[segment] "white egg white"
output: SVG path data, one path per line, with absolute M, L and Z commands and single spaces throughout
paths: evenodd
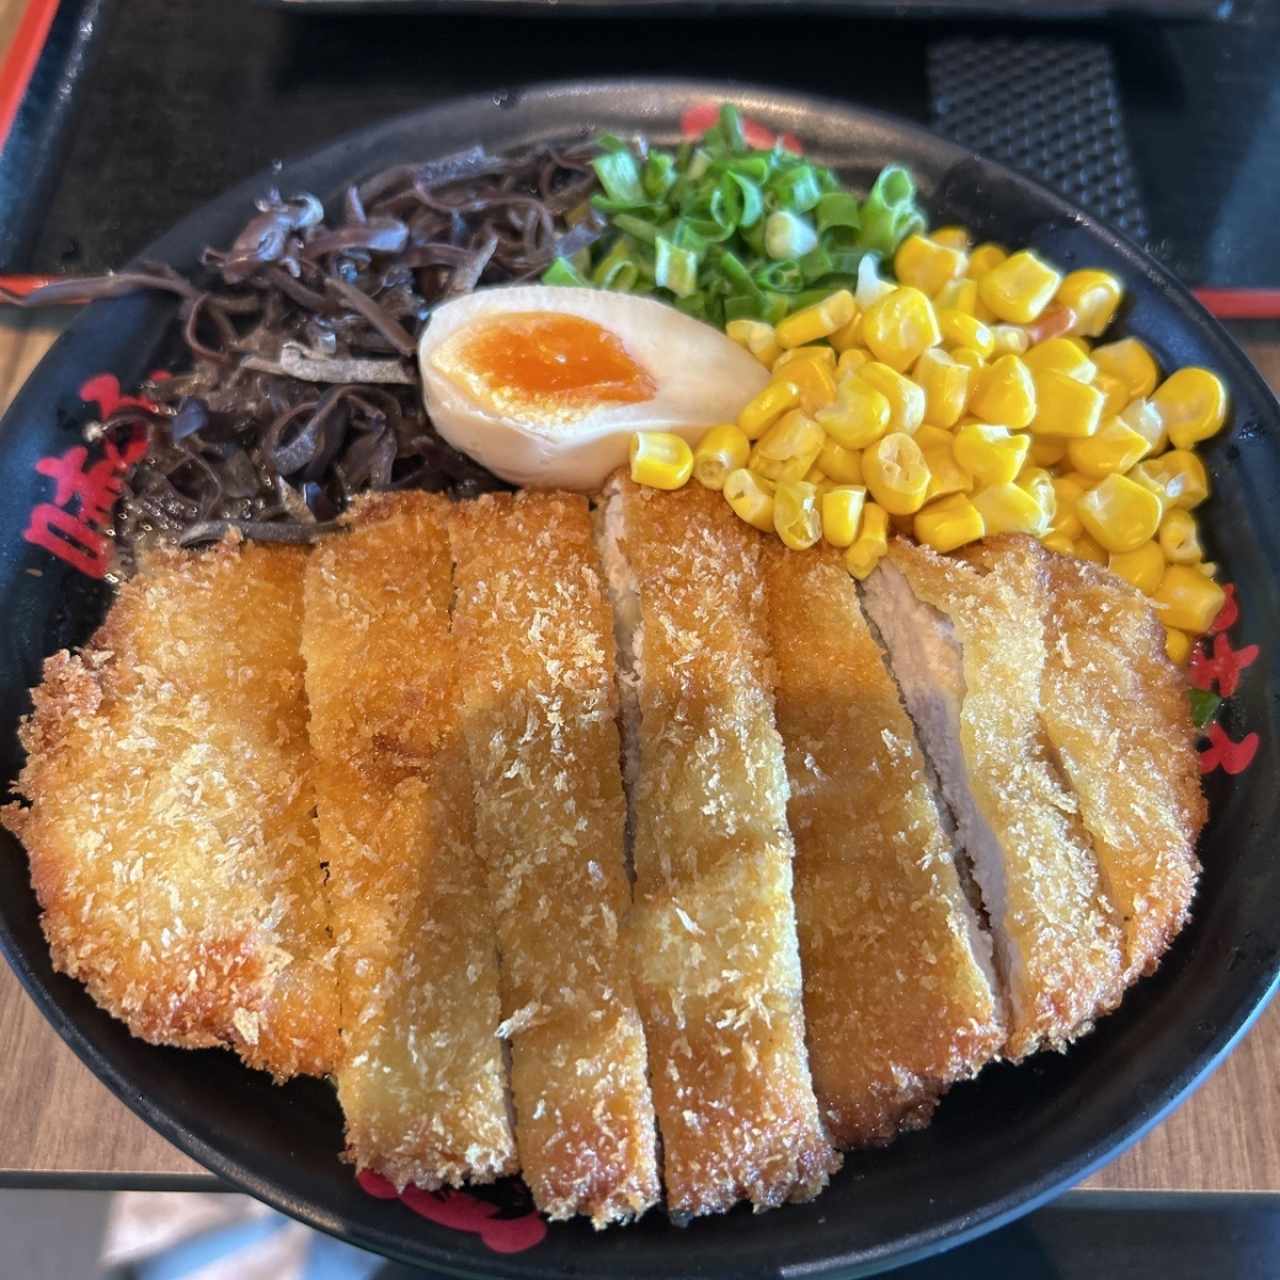
M 626 461 L 630 436 L 635 431 L 671 431 L 694 443 L 706 427 L 735 420 L 740 410 L 768 381 L 768 372 L 756 359 L 715 328 L 652 299 L 600 290 L 539 285 L 486 289 L 448 302 L 434 312 L 418 346 L 425 405 L 440 436 L 500 477 L 523 487 L 597 490 L 612 471 Z M 523 421 L 493 412 L 458 385 L 434 363 L 433 356 L 451 335 L 483 318 L 527 312 L 557 312 L 592 320 L 617 338 L 630 358 L 646 370 L 657 387 L 653 397 L 640 403 L 601 404 L 566 424 Z

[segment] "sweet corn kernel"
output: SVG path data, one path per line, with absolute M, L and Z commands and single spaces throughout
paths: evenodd
M 838 385 L 836 402 L 818 412 L 816 421 L 833 441 L 847 449 L 861 449 L 880 439 L 890 428 L 890 403 L 885 395 L 860 377 L 855 376 L 842 379 Z
M 664 490 L 675 490 L 686 484 L 693 470 L 693 453 L 688 443 L 678 435 L 665 432 L 637 432 L 632 435 L 629 449 L 630 477 L 637 484 Z
M 803 477 L 806 482 L 815 485 L 821 495 L 825 486 L 829 488 L 833 484 L 823 471 L 819 465 L 815 464 Z
M 1128 388 L 1129 398 L 1150 396 L 1156 385 L 1159 375 L 1158 367 L 1149 349 L 1139 339 L 1128 337 L 1115 342 L 1099 346 L 1093 350 L 1091 358 L 1101 372 L 1120 379 Z
M 909 286 L 901 286 L 884 296 L 867 308 L 862 321 L 862 340 L 878 360 L 901 374 L 910 367 L 924 350 L 939 343 L 941 338 L 933 305 L 923 291 Z
M 1199 572 L 1210 578 L 1216 578 L 1219 571 L 1219 565 L 1215 562 L 1207 562 L 1201 561 L 1192 566 Z
M 928 444 L 919 439 L 920 434 L 930 428 L 921 427 L 915 438 L 920 446 L 930 473 L 930 478 L 925 501 L 930 502 L 937 498 L 957 493 L 969 493 L 974 487 L 973 477 L 959 465 L 954 456 L 953 441 L 949 438 L 946 444 Z
M 798 406 L 801 399 L 800 388 L 794 383 L 785 380 L 771 382 L 741 410 L 737 423 L 749 440 L 755 440 L 782 415 Z
M 726 335 L 746 349 L 767 367 L 772 367 L 781 350 L 772 326 L 764 322 L 750 319 L 741 318 L 730 321 L 726 326 Z
M 1131 474 L 1139 483 L 1157 493 L 1165 507 L 1174 506 L 1191 510 L 1207 499 L 1210 489 L 1207 473 L 1201 460 L 1194 452 L 1187 450 L 1172 450 L 1140 463 L 1132 469 Z
M 1109 273 L 1092 269 L 1081 269 L 1069 273 L 1058 288 L 1055 301 L 1071 308 L 1076 318 L 1071 332 L 1095 337 L 1101 335 L 1111 323 L 1124 293 L 1119 281 Z
M 930 474 L 922 452 L 910 436 L 902 432 L 892 432 L 863 452 L 862 465 L 866 486 L 877 503 L 892 515 L 909 515 L 920 509 L 926 498 Z
M 866 499 L 866 488 L 859 485 L 844 485 L 831 488 L 821 494 L 820 503 L 822 534 L 826 542 L 835 547 L 846 548 L 852 545 L 857 539 Z
M 917 541 L 944 554 L 984 536 L 986 529 L 981 513 L 970 499 L 961 492 L 933 501 L 914 515 L 913 532 Z
M 1208 370 L 1196 367 L 1186 367 L 1176 371 L 1158 387 L 1151 399 L 1152 405 L 1163 421 L 1173 444 L 1177 449 L 1191 449 L 1196 444 L 1217 434 L 1223 427 L 1227 411 L 1227 395 L 1221 380 Z
M 1039 466 L 1050 467 L 1061 461 L 1066 455 L 1068 443 L 1065 439 L 1049 436 L 1035 436 L 1032 440 L 1029 456 L 1030 460 Z
M 1151 595 L 1160 583 L 1166 567 L 1166 558 L 1158 542 L 1150 540 L 1131 552 L 1112 554 L 1109 558 L 1109 569 L 1147 595 Z
M 829 346 L 823 344 L 798 347 L 782 351 L 774 362 L 772 372 L 774 376 L 772 380 L 778 380 L 782 376 L 786 381 L 785 372 L 788 368 L 807 361 L 815 361 L 834 371 L 837 357 L 835 351 Z
M 993 352 L 996 356 L 1007 354 L 1024 355 L 1032 344 L 1025 329 L 1015 325 L 997 324 L 989 328 L 993 339 Z
M 1075 555 L 1075 542 L 1071 536 L 1057 530 L 1052 530 L 1041 539 L 1043 547 L 1060 554 Z
M 979 297 L 999 319 L 1016 324 L 1029 324 L 1037 318 L 1053 298 L 1062 281 L 1062 276 L 1030 250 L 1020 250 L 982 275 L 979 280 Z
M 852 347 L 841 351 L 837 363 L 837 376 L 838 380 L 859 369 L 871 361 L 871 354 L 862 347 Z
M 854 315 L 850 321 L 829 336 L 828 341 L 835 351 L 842 354 L 851 349 L 863 345 L 861 336 L 862 314 L 859 310 Z
M 1076 512 L 1076 503 L 1087 492 L 1089 485 L 1083 477 L 1067 475 L 1053 477 L 1052 482 L 1056 499 L 1056 511 L 1050 526 L 1053 530 L 1073 539 L 1082 535 L 1083 527 Z
M 875 388 L 888 400 L 890 408 L 889 430 L 912 433 L 922 424 L 925 408 L 925 394 L 922 388 L 905 376 L 883 363 L 873 361 L 866 364 L 856 371 L 855 377 Z
M 931 238 L 937 243 L 946 247 L 960 250 L 967 253 L 972 243 L 969 231 L 962 226 L 954 225 L 950 225 L 931 231 Z
M 917 288 L 931 299 L 945 285 L 963 275 L 967 262 L 967 252 L 943 245 L 928 236 L 913 234 L 903 240 L 894 258 L 894 273 L 900 284 Z
M 837 379 L 833 361 L 827 361 L 820 356 L 815 355 L 791 362 L 781 376 L 784 380 L 797 386 L 800 392 L 800 404 L 806 413 L 813 414 L 836 401 Z M 818 351 L 818 348 L 800 348 L 801 351 Z
M 1101 565 L 1106 565 L 1108 561 L 1108 553 L 1101 545 L 1085 533 L 1074 540 L 1071 553 L 1077 558 Z
M 931 348 L 921 355 L 912 372 L 913 379 L 925 392 L 925 422 L 947 428 L 955 425 L 964 412 L 969 394 L 972 372 L 968 367 L 955 361 L 940 348 Z
M 780 346 L 785 349 L 798 347 L 826 338 L 851 322 L 858 313 L 853 293 L 842 288 L 820 302 L 788 315 L 775 326 L 775 335 Z
M 790 411 L 777 421 L 759 440 L 752 451 L 748 465 L 750 470 L 775 482 L 800 480 L 817 461 L 825 438 L 823 429 L 800 408 Z
M 743 467 L 733 471 L 726 477 L 723 489 L 724 496 L 731 508 L 742 520 L 756 528 L 765 531 L 772 531 L 775 486 L 771 481 Z
M 1103 395 L 1093 387 L 1057 370 L 1049 369 L 1035 376 L 1036 413 L 1029 427 L 1033 435 L 1047 435 L 1077 439 L 1094 435 L 1099 427 L 1104 401 Z
M 1018 356 L 1005 354 L 978 372 L 970 402 L 970 408 L 974 415 L 987 422 L 1017 429 L 1028 426 L 1036 415 L 1036 391 L 1030 371 Z
M 828 439 L 824 444 L 819 454 L 818 465 L 827 477 L 838 484 L 853 485 L 860 485 L 863 480 L 860 453 L 837 444 L 833 439 Z
M 983 369 L 986 364 L 986 358 L 976 349 L 969 347 L 953 347 L 948 351 L 953 360 L 974 370 Z
M 1092 347 L 1089 341 L 1077 334 L 1069 334 L 1064 336 L 1064 340 L 1075 346 L 1080 352 L 1086 356 L 1090 356 Z
M 1001 246 L 994 243 L 984 243 L 973 249 L 970 254 L 966 274 L 975 279 L 979 279 L 1003 263 L 1008 259 L 1008 252 Z
M 727 475 L 732 471 L 746 466 L 750 455 L 750 442 L 740 428 L 732 423 L 712 428 L 704 434 L 693 452 L 693 475 L 705 488 L 722 491 Z
M 1085 383 L 1092 383 L 1097 374 L 1097 367 L 1070 339 L 1058 337 L 1035 344 L 1026 353 L 1024 361 L 1035 377 L 1051 369 Z
M 1070 439 L 1067 451 L 1070 464 L 1076 471 L 1091 477 L 1100 478 L 1116 472 L 1125 473 L 1148 452 L 1148 441 L 1117 418 L 1110 418 L 1091 436 L 1081 439 Z
M 1135 398 L 1118 414 L 1120 421 L 1143 437 L 1147 444 L 1147 456 L 1159 453 L 1168 446 L 1168 433 L 1162 418 L 1146 398 Z
M 1099 372 L 1094 378 L 1093 387 L 1103 395 L 1103 405 L 1102 414 L 1104 418 L 1118 416 L 1131 399 L 1131 394 L 1127 383 L 1113 375 Z
M 1158 615 L 1163 625 L 1198 635 L 1205 633 L 1218 615 L 1225 600 L 1225 593 L 1219 585 L 1190 566 L 1181 564 L 1170 564 L 1152 598 L 1158 609 Z
M 949 309 L 973 318 L 978 298 L 976 281 L 967 277 L 949 281 L 933 296 L 935 310 Z
M 1192 646 L 1192 637 L 1185 632 L 1169 627 L 1165 627 L 1165 650 L 1168 657 L 1175 665 L 1185 666 L 1189 660 Z
M 1002 484 L 1013 481 L 1023 466 L 1030 446 L 1030 437 L 1024 434 L 1013 434 L 1006 427 L 977 423 L 961 425 L 957 430 L 953 447 L 955 461 L 983 487 Z
M 1113 474 L 1108 476 L 1081 497 L 1076 504 L 1076 511 L 1087 533 L 1109 552 L 1122 553 L 1135 550 L 1155 536 L 1161 517 L 1161 504 L 1151 492 L 1127 477 Z
M 938 324 L 943 345 L 950 348 L 959 347 L 973 348 L 984 360 L 995 350 L 995 339 L 992 329 L 961 309 L 944 308 L 937 311 Z
M 775 531 L 786 546 L 794 550 L 805 550 L 815 545 L 822 535 L 822 521 L 819 509 L 816 487 L 801 480 L 779 482 L 774 495 L 773 515 Z
M 859 536 L 846 552 L 845 563 L 848 570 L 858 580 L 865 580 L 887 552 L 889 519 L 886 511 L 875 502 L 865 503 Z
M 950 450 L 954 442 L 954 435 L 950 430 L 927 423 L 920 426 L 913 435 L 918 446 L 923 450 L 942 447 Z
M 1057 506 L 1057 495 L 1053 483 L 1053 477 L 1044 468 L 1029 464 L 1024 465 L 1014 482 L 1036 501 L 1044 516 L 1044 529 L 1051 527 L 1056 516 Z
M 1159 527 L 1157 539 L 1164 556 L 1170 563 L 1185 564 L 1194 564 L 1203 560 L 1204 552 L 1199 540 L 1199 534 L 1195 519 L 1188 511 L 1175 507 L 1164 513 Z
M 1047 531 L 1048 523 L 1043 512 L 1033 496 L 1013 482 L 981 488 L 971 496 L 973 503 L 982 516 L 987 535 L 1004 533 L 1026 533 L 1035 535 Z

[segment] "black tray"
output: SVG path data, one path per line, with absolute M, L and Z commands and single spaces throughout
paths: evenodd
M 8 836 L 0 847 L 0 942 L 20 979 L 54 1026 L 108 1086 L 164 1135 L 226 1180 L 326 1231 L 407 1261 L 465 1276 L 656 1278 L 855 1275 L 918 1258 L 1007 1222 L 1081 1178 L 1137 1138 L 1189 1092 L 1243 1033 L 1274 990 L 1280 955 L 1280 861 L 1273 850 L 1280 819 L 1280 687 L 1265 646 L 1225 716 L 1230 737 L 1261 736 L 1251 770 L 1232 778 L 1217 770 L 1207 778 L 1212 817 L 1202 843 L 1205 872 L 1193 919 L 1159 970 L 1067 1055 L 1045 1054 L 1018 1068 L 994 1067 L 952 1093 L 931 1127 L 884 1150 L 854 1153 L 828 1192 L 813 1203 L 758 1216 L 743 1210 L 679 1230 L 655 1213 L 633 1228 L 596 1233 L 582 1222 L 555 1226 L 535 1249 L 499 1257 L 480 1241 L 363 1194 L 339 1160 L 340 1122 L 332 1091 L 319 1081 L 296 1081 L 279 1090 L 223 1053 L 190 1054 L 146 1046 L 93 1005 L 79 984 L 52 973 L 21 851 Z M 910 165 L 935 216 L 1015 244 L 1030 244 L 1063 265 L 1092 264 L 1116 270 L 1131 291 L 1124 324 L 1154 345 L 1164 367 L 1195 362 L 1220 370 L 1234 398 L 1233 428 L 1206 451 L 1217 494 L 1206 515 L 1208 550 L 1239 586 L 1241 611 L 1233 639 L 1268 644 L 1280 627 L 1280 475 L 1276 451 L 1280 406 L 1234 344 L 1169 275 L 1134 246 L 1030 182 L 900 121 L 804 96 L 759 88 L 730 92 L 749 116 L 797 134 L 811 152 L 863 184 L 889 159 Z M 106 590 L 21 537 L 33 509 L 51 496 L 36 461 L 72 448 L 91 409 L 76 395 L 85 378 L 108 371 L 127 386 L 152 367 L 173 313 L 164 299 L 133 297 L 88 308 L 43 362 L 0 426 L 0 611 L 0 761 L 10 778 L 20 762 L 13 730 L 45 653 L 85 638 L 102 612 Z M 181 222 L 147 252 L 187 268 L 205 242 L 226 243 L 268 184 L 330 196 L 352 175 L 482 142 L 498 147 L 600 127 L 672 136 L 685 108 L 730 94 L 714 82 L 600 82 L 471 97 L 366 130 L 249 182 Z

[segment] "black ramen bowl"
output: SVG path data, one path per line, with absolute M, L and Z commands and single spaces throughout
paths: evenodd
M 494 149 L 604 129 L 674 139 L 689 108 L 728 99 L 767 128 L 794 133 L 808 152 L 863 186 L 890 160 L 912 168 L 934 220 L 966 224 L 981 237 L 1034 248 L 1062 267 L 1098 265 L 1122 276 L 1129 292 L 1117 330 L 1142 336 L 1166 368 L 1197 363 L 1219 371 L 1233 396 L 1230 427 L 1205 450 L 1215 494 L 1203 510 L 1209 554 L 1239 590 L 1227 647 L 1262 644 L 1201 755 L 1212 813 L 1200 850 L 1205 869 L 1192 920 L 1156 973 L 1066 1055 L 1044 1054 L 1019 1067 L 995 1066 L 950 1093 L 927 1130 L 905 1136 L 887 1149 L 851 1153 L 828 1191 L 813 1203 L 755 1216 L 745 1208 L 680 1229 L 656 1211 L 636 1226 L 597 1233 L 582 1221 L 543 1228 L 515 1183 L 468 1196 L 377 1198 L 339 1160 L 341 1122 L 333 1091 L 322 1081 L 300 1079 L 280 1089 L 224 1052 L 192 1053 L 148 1046 L 96 1007 L 78 984 L 52 971 L 22 850 L 7 834 L 0 855 L 0 943 L 21 981 L 54 1027 L 107 1086 L 158 1131 L 225 1180 L 314 1226 L 366 1248 L 456 1276 L 735 1277 L 862 1275 L 921 1257 L 1004 1223 L 1077 1181 L 1131 1143 L 1186 1096 L 1243 1033 L 1274 990 L 1280 953 L 1280 890 L 1277 684 L 1268 637 L 1277 632 L 1280 571 L 1280 406 L 1241 352 L 1177 282 L 1139 248 L 1027 179 L 898 120 L 793 94 L 690 82 L 614 82 L 558 86 L 461 100 L 370 128 L 243 184 L 174 228 L 142 255 L 192 269 L 203 245 L 228 243 L 268 185 L 330 197 L 348 180 L 391 164 L 439 156 L 480 142 Z M 5 777 L 12 779 L 22 762 L 14 731 L 46 654 L 87 639 L 110 597 L 92 548 L 78 547 L 57 510 L 75 508 L 76 448 L 101 399 L 133 384 L 163 360 L 174 311 L 168 298 L 137 296 L 89 306 L 44 360 L 5 418 L 0 435 L 0 739 Z

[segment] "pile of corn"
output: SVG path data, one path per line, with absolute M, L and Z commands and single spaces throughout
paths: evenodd
M 1209 496 L 1209 478 L 1193 447 L 1224 427 L 1228 398 L 1219 378 L 1203 368 L 1182 368 L 1163 379 L 1148 347 L 1134 337 L 1094 346 L 1110 324 L 1123 295 L 1116 277 L 1094 269 L 1063 275 L 1027 249 L 1010 254 L 993 243 L 972 248 L 963 228 L 946 228 L 904 240 L 894 262 L 898 284 L 879 283 L 864 307 L 845 289 L 773 326 L 750 320 L 731 321 L 727 333 L 770 368 L 773 380 L 742 411 L 737 422 L 709 429 L 694 449 L 674 434 L 639 434 L 632 442 L 632 476 L 637 482 L 671 490 L 693 478 L 723 494 L 739 517 L 801 551 L 822 540 L 844 549 L 851 574 L 865 579 L 884 553 L 892 529 L 946 553 L 991 533 L 1035 534 L 1049 548 L 1109 566 L 1151 598 L 1166 629 L 1169 657 L 1185 663 L 1194 637 L 1206 631 L 1224 602 L 1213 564 L 1205 563 L 1193 510 Z

